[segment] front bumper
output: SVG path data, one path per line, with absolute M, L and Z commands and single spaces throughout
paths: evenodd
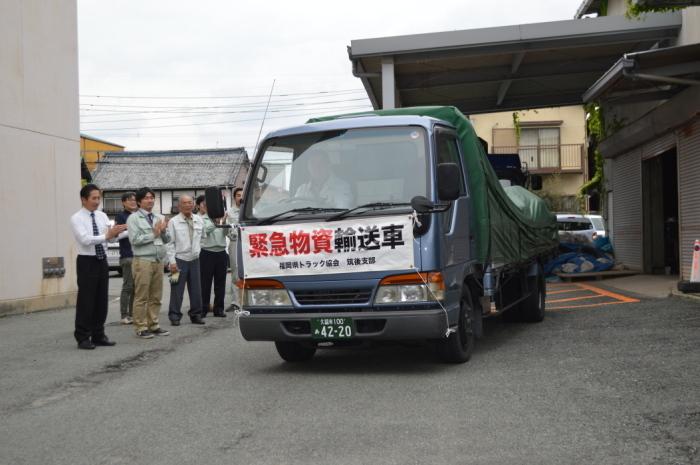
M 445 334 L 448 325 L 446 312 L 442 308 L 423 310 L 354 312 L 339 312 L 335 313 L 331 311 L 318 313 L 261 314 L 241 315 L 240 320 L 240 329 L 244 338 L 249 341 L 319 341 L 311 337 L 310 318 L 327 317 L 351 317 L 355 325 L 355 333 L 354 340 L 413 340 L 442 338 Z M 457 319 L 450 315 L 450 321 Z

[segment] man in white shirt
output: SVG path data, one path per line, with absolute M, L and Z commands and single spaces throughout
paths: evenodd
M 231 287 L 232 295 L 231 304 L 226 311 L 232 311 L 240 308 L 239 296 L 239 292 L 236 284 L 238 279 L 237 252 L 238 227 L 241 204 L 243 199 L 242 197 L 243 188 L 235 188 L 233 192 L 233 202 L 231 206 L 228 210 L 224 219 L 227 224 L 231 225 L 228 235 L 229 241 L 228 249 L 229 257 L 229 264 L 231 271 Z
M 171 289 L 169 311 L 169 318 L 173 326 L 179 326 L 182 315 L 181 310 L 185 287 L 187 287 L 190 304 L 189 316 L 192 323 L 200 325 L 205 324 L 202 318 L 201 275 L 199 256 L 201 249 L 201 241 L 204 225 L 201 215 L 193 215 L 194 203 L 192 197 L 185 195 L 180 195 L 178 203 L 180 213 L 168 222 L 167 231 L 171 239 L 166 245 L 169 266 L 171 273 Z
M 82 208 L 71 217 L 71 228 L 77 243 L 78 255 L 76 261 L 78 291 L 76 307 L 75 329 L 74 334 L 79 349 L 91 350 L 98 346 L 114 346 L 115 342 L 108 339 L 103 330 L 108 310 L 108 286 L 109 274 L 106 256 L 107 242 L 115 242 L 120 233 L 126 231 L 126 225 L 118 225 L 110 227 L 108 217 L 101 211 L 96 210 L 100 204 L 101 196 L 99 188 L 93 184 L 87 184 L 80 191 Z
M 326 153 L 316 152 L 309 155 L 308 164 L 307 164 L 310 177 L 309 181 L 298 188 L 294 196 L 296 198 L 316 200 L 311 206 L 324 206 L 334 208 L 351 208 L 353 199 L 352 191 L 349 183 L 334 175 L 331 169 L 330 162 Z M 319 205 L 318 200 L 320 200 L 325 204 Z

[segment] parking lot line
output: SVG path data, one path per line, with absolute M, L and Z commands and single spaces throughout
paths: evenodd
M 574 288 L 572 289 L 568 289 L 552 291 L 547 292 L 547 295 L 552 295 L 564 293 L 577 292 L 584 291 L 585 289 L 578 288 Z
M 596 295 L 589 295 L 570 298 L 559 299 L 555 300 L 547 300 L 546 303 L 560 303 L 574 301 L 591 299 L 598 298 L 607 297 L 607 296 L 599 294 L 594 294 Z
M 630 302 L 615 301 L 610 302 L 603 302 L 592 304 L 573 305 L 553 307 L 548 307 L 547 309 L 548 311 L 553 310 L 564 310 L 568 309 L 587 308 L 592 308 L 604 306 L 609 305 L 615 305 L 628 303 Z
M 548 298 L 553 295 L 569 293 L 586 292 L 586 295 L 579 295 L 575 297 L 547 300 L 548 310 L 559 310 L 583 308 L 592 308 L 611 305 L 638 302 L 640 300 L 600 288 L 589 284 L 579 283 L 568 283 L 551 286 L 552 290 L 546 294 Z M 574 305 L 557 305 L 552 307 L 548 304 L 564 304 L 568 302 L 582 302 Z M 607 301 L 596 301 L 603 298 L 608 299 Z M 588 303 L 589 300 L 595 302 Z
M 634 298 L 629 297 L 616 293 L 602 289 L 598 287 L 586 284 L 580 283 L 576 283 L 579 287 L 590 290 L 599 294 L 607 296 L 618 300 L 622 302 L 628 303 L 639 302 L 639 300 Z

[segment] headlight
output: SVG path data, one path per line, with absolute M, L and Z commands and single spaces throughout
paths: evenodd
M 245 306 L 291 306 L 292 304 L 286 289 L 245 289 Z
M 292 305 L 288 292 L 282 283 L 276 280 L 260 279 L 245 280 L 247 281 L 239 280 L 236 285 L 243 290 L 243 305 L 249 307 L 293 306 Z
M 440 273 L 413 273 L 415 274 L 393 276 L 385 278 L 381 281 L 374 300 L 375 304 L 432 302 L 444 299 L 444 283 Z

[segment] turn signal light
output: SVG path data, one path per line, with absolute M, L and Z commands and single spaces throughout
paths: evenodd
M 279 281 L 271 279 L 252 279 L 244 280 L 238 279 L 235 285 L 240 289 L 260 289 L 262 288 L 267 289 L 285 289 L 284 285 Z

